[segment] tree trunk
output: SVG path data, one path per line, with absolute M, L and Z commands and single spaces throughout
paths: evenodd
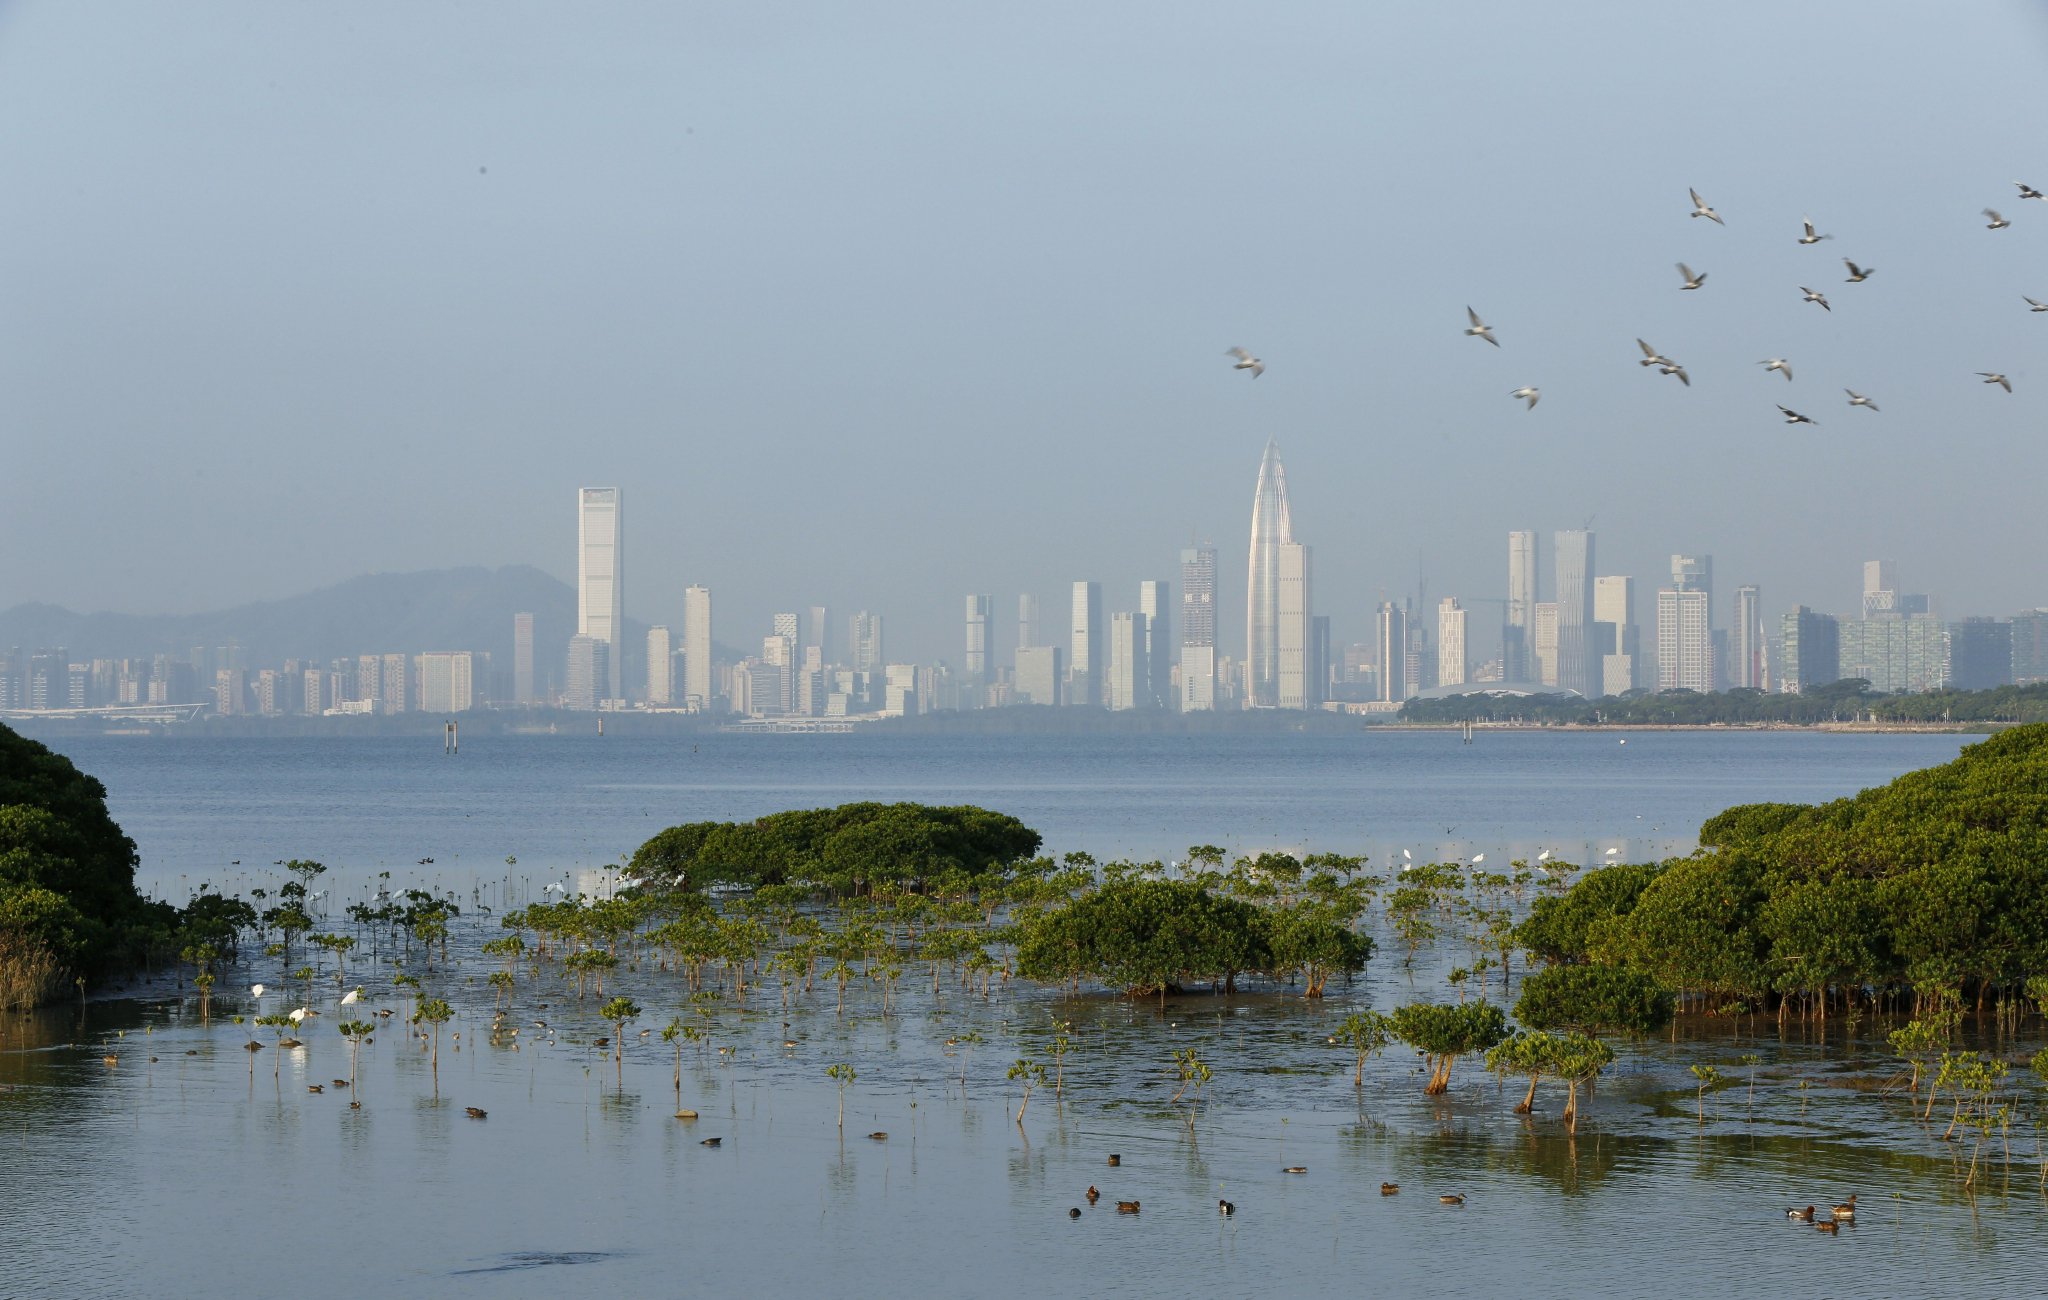
M 1568 1133 L 1575 1135 L 1578 1115 L 1578 1095 L 1579 1083 L 1575 1080 L 1567 1080 L 1568 1096 L 1563 1116 Z
M 1514 1113 L 1521 1114 L 1528 1114 L 1533 1112 L 1533 1102 L 1541 1075 L 1537 1074 L 1531 1074 L 1527 1092 L 1524 1098 L 1514 1109 Z

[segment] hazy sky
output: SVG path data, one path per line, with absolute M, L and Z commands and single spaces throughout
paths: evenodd
M 1412 591 L 1426 555 L 1430 594 L 1504 595 L 1505 531 L 1595 525 L 1600 572 L 1635 572 L 1653 590 L 1674 550 L 1715 556 L 1719 622 L 1736 583 L 1762 583 L 1766 607 L 1855 608 L 1862 559 L 1884 556 L 1951 617 L 2048 603 L 2048 313 L 2048 202 L 2017 200 L 2015 179 L 2048 188 L 2048 8 L 2036 3 L 1396 4 L 1096 3 L 59 3 L 0 3 L 0 601 L 171 613 L 289 594 L 367 571 L 526 561 L 571 577 L 577 485 L 626 488 L 628 613 L 676 624 L 684 585 L 713 587 L 722 642 L 750 644 L 775 608 L 868 606 L 889 616 L 891 655 L 958 658 L 961 595 L 994 592 L 1006 663 L 1018 590 L 1041 592 L 1048 631 L 1064 634 L 1067 582 L 1099 577 L 1120 610 L 1197 535 L 1222 547 L 1224 651 L 1239 652 L 1248 515 L 1263 441 L 1281 440 L 1298 538 L 1316 545 L 1317 601 L 1342 641 L 1363 637 L 1382 591 Z M 1639 334 L 1690 368 L 1692 388 L 1633 365 Z M 1467 302 L 1497 327 L 1501 349 L 1461 335 Z M 1228 369 L 1235 343 L 1266 359 L 1258 381 Z M 1700 292 L 1678 291 L 1677 260 L 1709 273 Z M 1694 185 L 1728 225 L 1687 217 Z M 1843 256 L 1877 269 L 1869 283 L 1844 284 Z M 1835 240 L 1794 244 L 1806 214 Z M 2014 394 L 1980 384 L 1976 370 L 2006 371 Z M 1786 428 L 1777 401 L 1822 422 Z M 1791 385 L 1756 363 L 1791 359 Z M 1534 413 L 1507 393 L 1540 385 Z

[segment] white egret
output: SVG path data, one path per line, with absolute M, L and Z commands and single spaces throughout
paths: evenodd
M 359 985 L 344 995 L 339 1004 L 344 1007 L 354 1004 L 360 999 L 363 990 Z
M 260 999 L 265 994 L 265 985 L 258 983 L 251 987 L 251 993 L 254 998 Z

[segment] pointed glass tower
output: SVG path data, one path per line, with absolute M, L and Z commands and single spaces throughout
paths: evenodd
M 1259 471 L 1252 516 L 1247 604 L 1247 650 L 1245 664 L 1246 701 L 1250 707 L 1269 708 L 1279 705 L 1280 561 L 1282 546 L 1293 542 L 1286 481 L 1276 442 L 1268 441 Z

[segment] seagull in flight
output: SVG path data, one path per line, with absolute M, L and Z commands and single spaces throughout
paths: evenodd
M 1876 411 L 1880 409 L 1874 401 L 1852 390 L 1844 389 L 1848 396 L 1848 404 L 1853 407 L 1860 406 Z
M 1874 273 L 1874 268 L 1861 268 L 1851 260 L 1844 258 L 1844 262 L 1849 271 L 1846 283 L 1861 283 Z
M 1666 375 L 1676 375 L 1686 387 L 1690 387 L 1689 375 L 1683 367 L 1674 362 L 1668 362 L 1660 367 L 1660 373 Z
M 1832 235 L 1817 233 L 1811 219 L 1803 220 L 1804 235 L 1796 241 L 1802 245 L 1811 245 L 1832 237 Z
M 1695 189 L 1689 189 L 1689 194 L 1695 207 L 1690 216 L 1695 217 L 1706 217 L 1718 224 L 1726 225 L 1724 221 L 1714 209 L 1707 205 Z
M 2048 195 L 2024 182 L 2015 182 L 2019 192 L 2018 197 L 2022 199 L 2048 199 Z
M 1695 290 L 1701 287 L 1707 277 L 1705 273 L 1695 274 L 1685 263 L 1681 262 L 1676 265 L 1685 282 L 1681 285 L 1681 291 L 1688 290 Z
M 1480 337 L 1497 347 L 1501 346 L 1493 335 L 1491 326 L 1486 325 L 1468 304 L 1467 312 L 1471 325 L 1463 331 L 1466 335 Z
M 1540 389 L 1533 387 L 1522 387 L 1512 392 L 1510 397 L 1525 400 L 1527 404 L 1526 409 L 1532 410 L 1540 397 Z
M 2007 375 L 1993 372 L 1975 372 L 1983 377 L 1985 383 L 2000 385 L 2008 394 L 2013 390 Z
M 1996 230 L 2007 228 L 2012 224 L 1994 209 L 1986 208 L 1982 214 L 1988 218 L 1987 229 Z
M 1640 366 L 1649 366 L 1653 365 L 1664 366 L 1672 364 L 1669 360 L 1660 354 L 1642 339 L 1638 337 L 1637 342 L 1644 355 L 1639 361 Z
M 1249 370 L 1254 380 L 1263 373 L 1264 367 L 1261 360 L 1252 356 L 1242 347 L 1233 347 L 1227 351 L 1226 355 L 1235 358 L 1234 370 Z
M 1793 377 L 1789 364 L 1784 358 L 1774 358 L 1759 363 L 1765 368 L 1767 372 L 1776 371 L 1782 373 L 1787 381 L 1791 381 Z
M 2028 303 L 2031 312 L 2048 312 L 2048 303 L 2039 302 L 2031 298 L 2023 295 L 2023 300 Z
M 1826 310 L 1832 310 L 1824 295 L 1801 285 L 1801 290 L 1804 296 L 1803 300 L 1816 303 Z
M 1780 404 L 1778 408 L 1784 415 L 1786 424 L 1811 424 L 1818 425 L 1816 421 Z

